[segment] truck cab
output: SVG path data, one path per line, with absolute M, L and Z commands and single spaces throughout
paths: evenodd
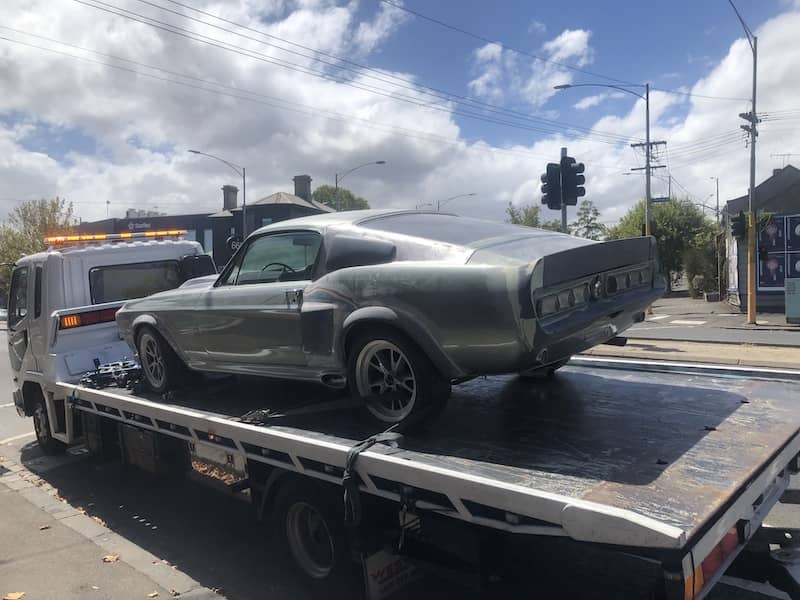
M 40 444 L 54 448 L 71 439 L 73 424 L 64 409 L 64 400 L 53 400 L 54 384 L 59 381 L 76 383 L 83 374 L 100 364 L 130 358 L 130 350 L 119 335 L 115 320 L 116 311 L 127 300 L 174 288 L 191 278 L 217 273 L 211 256 L 204 254 L 199 243 L 182 239 L 182 230 L 159 232 L 62 236 L 48 238 L 48 250 L 20 258 L 13 267 L 10 284 L 8 310 L 8 345 L 12 374 L 14 403 L 20 416 L 32 416 Z M 42 425 L 51 423 L 52 436 L 44 439 Z

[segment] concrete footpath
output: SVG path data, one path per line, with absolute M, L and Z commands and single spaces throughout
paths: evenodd
M 583 353 L 587 355 L 683 362 L 696 362 L 757 367 L 770 367 L 782 369 L 800 369 L 800 347 L 698 342 L 669 340 L 629 339 L 626 346 L 599 345 Z
M 180 597 L 194 600 L 220 598 L 216 593 L 203 587 L 185 574 L 107 528 L 101 519 L 91 516 L 86 508 L 71 506 L 60 497 L 56 489 L 32 472 L 7 458 L 0 458 L 0 597 L 14 600 L 67 599 L 143 599 Z

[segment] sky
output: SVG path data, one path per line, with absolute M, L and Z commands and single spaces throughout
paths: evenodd
M 448 211 L 493 220 L 505 220 L 507 205 L 540 204 L 540 176 L 547 162 L 557 161 L 562 147 L 586 166 L 587 196 L 601 211 L 601 221 L 613 225 L 644 193 L 643 152 L 629 146 L 645 139 L 645 110 L 641 84 L 650 83 L 651 139 L 668 142 L 655 149 L 653 196 L 679 195 L 713 207 L 716 177 L 722 202 L 746 194 L 749 183 L 749 152 L 738 114 L 750 110 L 752 51 L 728 1 L 610 2 L 533 3 L 527 0 L 350 0 L 5 0 L 0 35 L 0 217 L 22 200 L 58 196 L 70 200 L 83 221 L 123 215 L 128 207 L 178 214 L 220 210 L 222 185 L 241 181 L 225 164 L 187 152 L 193 147 L 247 168 L 247 196 L 250 202 L 277 191 L 292 191 L 292 176 L 308 173 L 316 186 L 334 183 L 335 176 L 363 163 L 386 161 L 350 172 L 341 184 L 377 207 L 411 208 L 468 193 L 447 203 Z M 737 8 L 759 40 L 758 114 L 763 116 L 758 143 L 757 182 L 787 162 L 800 162 L 800 56 L 800 0 L 736 0 Z M 591 84 L 557 92 L 554 85 Z

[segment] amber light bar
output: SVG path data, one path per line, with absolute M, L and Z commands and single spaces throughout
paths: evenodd
M 111 322 L 115 320 L 116 311 L 120 310 L 118 306 L 113 308 L 62 315 L 59 318 L 59 330 L 69 329 L 101 323 Z
M 137 239 L 181 236 L 186 234 L 186 230 L 179 230 L 168 230 L 137 232 L 131 232 L 115 234 L 86 234 L 76 235 L 50 236 L 45 238 L 45 242 L 49 245 L 64 245 L 74 243 L 97 241 L 113 241 Z

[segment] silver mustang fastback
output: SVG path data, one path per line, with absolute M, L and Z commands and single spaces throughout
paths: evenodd
M 269 225 L 252 233 L 218 276 L 189 281 L 180 288 L 127 302 L 116 315 L 121 331 L 139 357 L 146 385 L 159 394 L 169 389 L 186 369 L 316 381 L 328 386 L 348 387 L 362 400 L 365 414 L 383 424 L 395 423 L 440 411 L 449 395 L 452 384 L 480 375 L 511 373 L 526 375 L 550 374 L 565 363 L 571 355 L 607 341 L 644 317 L 644 310 L 665 291 L 657 269 L 655 240 L 649 236 L 600 243 L 553 232 L 439 213 L 412 211 L 373 210 L 315 215 Z

